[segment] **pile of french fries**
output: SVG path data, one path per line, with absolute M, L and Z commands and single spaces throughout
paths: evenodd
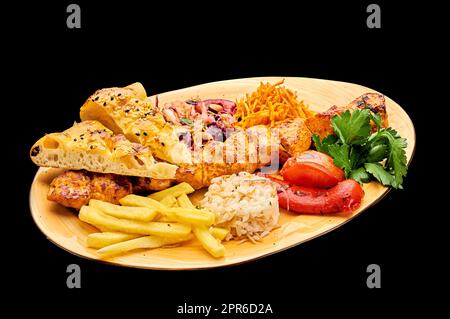
M 181 183 L 168 189 L 151 194 L 147 197 L 135 195 L 128 195 L 119 200 L 121 205 L 116 205 L 98 200 L 91 199 L 88 206 L 81 207 L 79 214 L 79 219 L 98 228 L 101 232 L 88 234 L 87 246 L 98 249 L 97 253 L 103 257 L 108 257 L 137 249 L 147 249 L 179 244 L 192 239 L 194 235 L 208 253 L 217 258 L 224 257 L 225 249 L 221 242 L 228 235 L 228 229 L 214 227 L 215 217 L 213 213 L 196 208 L 192 203 L 187 195 L 195 190 L 187 183 Z

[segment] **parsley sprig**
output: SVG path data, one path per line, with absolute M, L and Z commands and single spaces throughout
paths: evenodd
M 365 183 L 374 178 L 384 185 L 398 189 L 402 189 L 403 179 L 407 174 L 407 161 L 405 151 L 407 144 L 406 139 L 401 137 L 393 128 L 380 128 L 381 118 L 379 114 L 373 114 L 367 109 L 357 109 L 352 112 L 346 111 L 339 115 L 334 116 L 331 120 L 332 126 L 335 133 L 326 136 L 322 141 L 318 135 L 313 135 L 313 140 L 318 151 L 328 154 L 333 157 L 335 164 L 343 169 L 347 178 L 351 178 L 361 183 Z M 372 133 L 371 120 L 376 125 L 376 132 Z

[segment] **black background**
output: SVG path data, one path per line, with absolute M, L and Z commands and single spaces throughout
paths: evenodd
M 433 280 L 423 266 L 434 263 L 421 239 L 428 227 L 417 220 L 432 207 L 424 204 L 423 182 L 427 177 L 425 158 L 420 154 L 425 142 L 428 120 L 422 115 L 426 101 L 422 94 L 431 81 L 423 79 L 433 68 L 434 59 L 424 55 L 431 50 L 439 55 L 439 46 L 431 43 L 431 33 L 437 30 L 438 18 L 429 20 L 431 12 L 438 12 L 440 7 L 417 7 L 406 2 L 396 5 L 379 1 L 382 12 L 382 29 L 368 29 L 366 25 L 366 7 L 371 2 L 294 4 L 283 1 L 261 2 L 211 2 L 203 3 L 166 1 L 158 4 L 125 1 L 121 3 L 78 1 L 82 14 L 82 29 L 66 28 L 66 1 L 57 4 L 39 3 L 19 5 L 10 10 L 3 9 L 3 38 L 6 42 L 5 69 L 13 70 L 8 76 L 13 88 L 7 112 L 12 114 L 5 125 L 11 125 L 15 135 L 11 147 L 14 152 L 14 164 L 6 172 L 13 182 L 2 186 L 12 192 L 8 199 L 9 219 L 14 222 L 14 241 L 9 237 L 7 248 L 12 269 L 7 278 L 14 296 L 27 300 L 42 299 L 46 305 L 58 303 L 73 312 L 90 306 L 101 313 L 108 310 L 123 311 L 131 315 L 141 311 L 148 316 L 167 318 L 176 316 L 176 306 L 184 303 L 220 306 L 221 303 L 270 303 L 277 316 L 287 318 L 299 317 L 307 311 L 317 314 L 386 314 L 388 310 L 402 312 L 420 307 L 422 302 L 415 302 L 425 291 L 422 285 Z M 358 83 L 382 92 L 397 102 L 408 112 L 416 127 L 417 150 L 402 191 L 392 191 L 378 204 L 339 229 L 302 245 L 263 259 L 233 267 L 203 271 L 171 272 L 130 269 L 101 264 L 76 257 L 50 243 L 33 223 L 28 206 L 28 192 L 36 169 L 28 157 L 29 147 L 45 133 L 64 130 L 78 119 L 79 108 L 87 97 L 99 88 L 125 85 L 137 81 L 142 82 L 150 95 L 217 80 L 270 75 L 313 77 Z M 80 264 L 82 271 L 82 289 L 66 288 L 66 266 L 72 263 Z M 382 289 L 366 288 L 366 266 L 372 263 L 380 264 L 382 271 Z

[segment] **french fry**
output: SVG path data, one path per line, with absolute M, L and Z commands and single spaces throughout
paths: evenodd
M 225 253 L 225 247 L 215 238 L 211 235 L 207 228 L 203 227 L 194 227 L 193 230 L 194 234 L 198 240 L 199 240 L 202 245 L 212 256 L 216 258 L 223 257 Z
M 173 217 L 171 218 L 165 215 L 161 214 L 159 218 L 156 220 L 159 222 L 177 222 L 176 218 Z
M 192 203 L 189 198 L 186 194 L 187 193 L 184 193 L 177 197 L 177 199 L 178 205 L 183 208 L 186 208 L 195 209 L 195 207 Z
M 173 207 L 177 202 L 176 198 L 174 196 L 170 195 L 169 195 L 164 198 L 164 199 L 159 202 L 164 205 L 168 208 Z M 158 215 L 156 221 L 163 222 L 173 222 L 178 221 L 173 217 L 175 216 L 170 216 L 169 218 L 169 214 L 165 213 L 162 213 L 158 212 Z
M 177 209 L 165 211 L 157 220 L 159 222 L 177 222 L 186 224 L 209 227 L 214 223 L 214 216 L 207 212 L 203 212 L 198 210 L 190 210 L 182 208 L 177 207 Z
M 161 191 L 149 195 L 149 198 L 159 201 L 166 197 L 167 195 L 171 195 L 175 197 L 177 197 L 183 194 L 189 194 L 195 191 L 192 187 L 192 186 L 185 182 L 183 182 L 179 184 Z
M 101 231 L 99 232 L 111 232 L 111 230 L 103 226 L 99 225 L 92 225 L 94 226 L 99 230 Z
M 94 199 L 89 200 L 89 206 L 100 210 L 104 213 L 115 217 L 120 218 L 142 221 L 150 221 L 154 219 L 157 214 L 157 210 L 146 207 L 131 207 L 115 205 L 111 203 L 98 200 Z
M 88 235 L 87 240 L 87 246 L 93 248 L 102 248 L 110 245 L 129 240 L 134 239 L 140 236 L 136 234 L 131 234 L 116 232 L 105 232 L 101 233 L 92 233 Z
M 133 250 L 140 249 L 157 248 L 162 246 L 175 244 L 186 240 L 190 238 L 189 236 L 178 238 L 165 238 L 154 236 L 146 236 L 118 243 L 107 246 L 97 251 L 97 253 L 104 257 L 115 255 L 127 252 Z
M 162 212 L 168 208 L 163 204 L 158 201 L 148 197 L 140 196 L 132 194 L 130 194 L 120 199 L 119 201 L 122 205 L 126 206 L 147 207 L 151 209 L 155 209 L 159 212 Z
M 229 232 L 230 231 L 224 228 L 218 227 L 211 227 L 209 230 L 212 236 L 221 241 L 225 239 Z
M 225 248 L 218 240 L 224 239 L 228 233 L 228 231 L 222 228 L 211 227 L 212 235 L 206 228 L 199 226 L 194 226 L 193 231 L 195 235 L 205 249 L 212 255 L 217 258 L 224 256 L 225 252 Z M 194 210 L 195 207 L 190 200 L 186 194 L 181 194 L 177 199 L 179 206 L 185 209 Z M 214 214 L 208 213 L 212 215 L 212 225 L 214 222 Z
M 181 209 L 171 209 L 170 212 L 174 213 L 175 217 L 178 221 L 188 223 L 193 225 L 202 226 L 210 226 L 214 223 L 215 219 L 215 215 L 209 212 L 196 209 L 188 197 L 185 193 L 177 197 L 177 201 Z
M 212 227 L 208 230 L 215 238 L 221 241 L 226 237 L 229 232 L 227 229 L 218 227 Z M 177 200 L 180 207 L 185 208 L 195 209 L 195 207 L 192 203 L 189 198 L 186 194 L 181 194 L 183 195 L 178 196 Z
M 169 195 L 165 197 L 159 202 L 162 204 L 166 206 L 167 207 L 172 207 L 177 203 L 177 199 L 172 195 Z
M 80 208 L 79 219 L 90 224 L 103 226 L 113 231 L 146 235 L 152 235 L 164 237 L 177 238 L 187 236 L 191 231 L 191 226 L 177 223 L 150 222 L 132 221 L 133 220 L 120 219 L 103 213 L 94 207 L 84 206 Z
M 170 208 L 164 213 L 169 219 L 173 219 L 179 222 L 199 226 L 203 226 L 207 227 L 213 225 L 215 220 L 215 215 L 209 212 L 196 209 L 177 207 L 173 207 L 175 208 Z
M 167 218 L 163 220 L 171 220 L 194 225 L 203 226 L 210 226 L 214 223 L 215 219 L 215 215 L 209 212 L 193 208 L 172 207 L 168 208 L 160 202 L 157 201 L 150 198 L 136 195 L 128 195 L 119 200 L 122 205 L 151 207 L 155 209 Z

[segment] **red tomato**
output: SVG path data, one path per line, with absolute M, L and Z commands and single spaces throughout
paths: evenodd
M 338 167 L 334 165 L 333 160 L 330 156 L 316 151 L 306 151 L 287 160 L 280 172 L 284 179 L 285 180 L 294 184 L 301 186 L 324 188 L 329 188 L 334 186 L 345 179 L 344 171 Z
M 295 213 L 304 214 L 329 214 L 343 212 L 350 212 L 358 208 L 364 195 L 364 192 L 360 184 L 353 180 L 349 179 L 340 182 L 335 186 L 329 189 L 323 189 L 301 186 L 292 185 L 282 180 L 267 176 L 277 184 L 278 197 L 280 207 Z

